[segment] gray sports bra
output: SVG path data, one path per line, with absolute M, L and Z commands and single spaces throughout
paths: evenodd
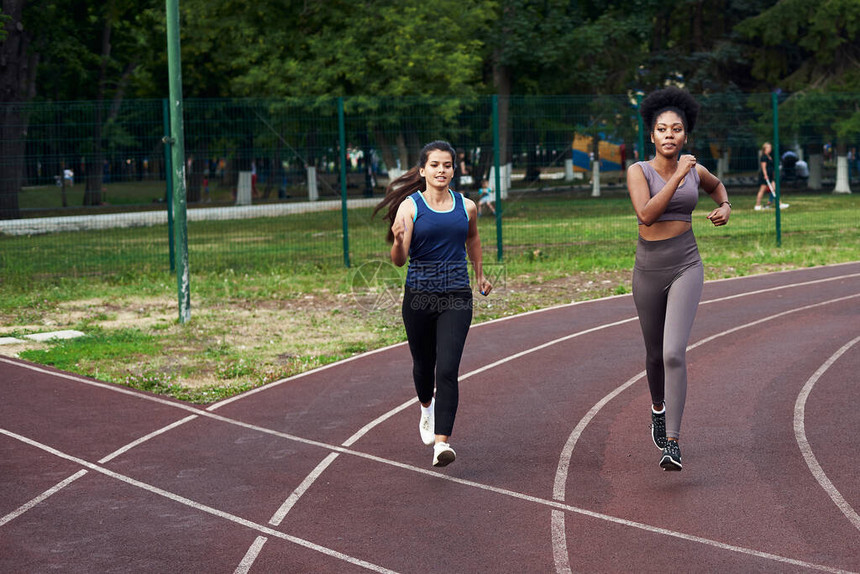
M 697 171 L 694 167 L 684 179 L 675 192 L 666 209 L 656 221 L 692 221 L 692 213 L 698 202 L 700 179 Z M 636 163 L 641 168 L 648 183 L 651 197 L 653 197 L 666 186 L 666 182 L 647 161 L 641 161 Z

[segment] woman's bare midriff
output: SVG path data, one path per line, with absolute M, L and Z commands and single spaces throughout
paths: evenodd
M 639 235 L 644 239 L 648 241 L 658 241 L 672 238 L 680 235 L 691 229 L 692 225 L 690 222 L 682 221 L 662 221 L 656 222 L 649 226 L 642 224 L 639 225 Z

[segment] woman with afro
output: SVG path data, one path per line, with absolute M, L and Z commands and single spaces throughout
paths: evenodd
M 638 221 L 639 232 L 632 283 L 633 295 L 646 348 L 646 371 L 652 403 L 652 440 L 661 451 L 660 466 L 665 470 L 682 470 L 679 439 L 687 385 L 686 348 L 703 288 L 704 276 L 703 266 L 692 229 L 692 213 L 696 206 L 700 188 L 706 192 L 718 206 L 706 216 L 716 226 L 726 225 L 732 212 L 724 185 L 690 154 L 681 154 L 696 121 L 700 105 L 689 93 L 679 88 L 669 87 L 652 93 L 641 103 L 640 112 L 655 148 L 653 160 L 636 162 L 627 171 L 628 190 Z

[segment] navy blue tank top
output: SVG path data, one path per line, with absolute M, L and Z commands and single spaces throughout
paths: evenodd
M 414 223 L 409 253 L 410 258 L 406 281 L 406 286 L 416 290 L 431 292 L 446 292 L 469 288 L 469 278 L 465 244 L 469 227 L 469 221 L 462 194 L 449 190 L 453 200 L 452 209 L 443 212 L 434 210 L 428 206 L 421 192 L 416 192 L 409 196 L 415 207 Z

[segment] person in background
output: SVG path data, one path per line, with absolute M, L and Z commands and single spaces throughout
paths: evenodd
M 692 213 L 697 204 L 700 186 L 717 205 L 706 217 L 715 226 L 724 226 L 728 221 L 732 210 L 724 185 L 692 156 L 681 152 L 696 122 L 699 105 L 689 93 L 678 88 L 670 87 L 651 93 L 641 103 L 640 112 L 656 149 L 654 159 L 632 164 L 627 171 L 627 184 L 630 198 L 639 223 L 639 236 L 636 251 L 632 288 L 646 350 L 646 370 L 651 400 L 651 438 L 661 451 L 660 466 L 665 470 L 682 470 L 679 440 L 687 387 L 686 348 L 703 288 L 704 271 L 692 228 Z
M 492 190 L 490 187 L 489 182 L 485 177 L 482 181 L 479 191 L 478 216 L 480 216 L 485 206 L 495 215 L 495 210 Z
M 768 204 L 771 204 L 770 195 L 773 191 L 774 165 L 772 154 L 772 144 L 769 142 L 765 142 L 762 147 L 760 152 L 758 176 L 759 187 L 756 198 L 754 209 L 757 211 L 763 209 L 762 200 L 766 191 L 769 195 L 769 199 Z
M 468 260 L 472 263 L 475 281 L 482 295 L 488 295 L 493 286 L 483 275 L 481 244 L 477 224 L 477 206 L 473 201 L 450 189 L 455 170 L 456 152 L 448 142 L 435 141 L 425 145 L 420 154 L 418 165 L 390 183 L 385 196 L 374 211 L 386 210 L 384 219 L 392 225 L 388 233 L 391 261 L 398 267 L 408 263 L 402 314 L 413 363 L 413 379 L 421 409 L 419 432 L 424 444 L 433 446 L 432 466 L 443 467 L 455 460 L 456 454 L 449 443 L 459 402 L 458 371 L 465 343 L 472 319 L 473 299 L 469 281 Z
M 803 160 L 798 160 L 795 166 L 796 171 L 796 175 L 798 179 L 802 183 L 806 184 L 809 178 L 809 168 L 807 162 Z

